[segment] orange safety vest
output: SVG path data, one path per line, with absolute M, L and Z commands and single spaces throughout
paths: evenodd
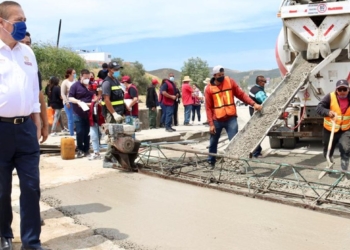
M 330 95 L 331 101 L 330 106 L 330 110 L 338 114 L 337 115 L 336 123 L 335 128 L 335 132 L 338 132 L 339 130 L 346 131 L 350 129 L 350 108 L 349 106 L 345 113 L 346 114 L 342 114 L 341 109 L 336 96 L 335 92 L 331 92 Z M 329 117 L 325 117 L 324 120 L 324 128 L 331 132 L 332 129 L 332 119 Z
M 226 76 L 222 84 L 218 86 L 214 85 L 210 85 L 210 91 L 212 95 L 214 104 L 214 112 L 217 119 L 220 119 L 229 116 L 236 116 L 236 107 L 234 103 L 234 98 L 232 89 L 232 85 L 229 77 L 227 76 Z

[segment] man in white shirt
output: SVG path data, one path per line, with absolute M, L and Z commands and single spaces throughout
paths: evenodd
M 41 228 L 40 221 L 40 211 L 39 202 L 40 198 L 39 175 L 39 160 L 40 154 L 39 141 L 41 134 L 40 113 L 38 71 L 36 59 L 32 50 L 27 46 L 18 42 L 25 37 L 26 27 L 25 23 L 26 19 L 22 9 L 18 3 L 10 1 L 0 2 L 0 129 L 1 133 L 0 142 L 0 249 L 12 250 L 12 243 L 13 233 L 11 228 L 12 218 L 11 196 L 12 178 L 12 170 L 16 168 L 20 183 L 21 194 L 20 199 L 21 230 L 22 250 L 34 249 L 42 250 L 40 239 Z

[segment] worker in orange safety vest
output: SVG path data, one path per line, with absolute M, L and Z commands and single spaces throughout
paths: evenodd
M 324 150 L 323 148 L 324 157 L 326 158 L 330 138 L 332 129 L 332 119 L 334 119 L 336 124 L 335 125 L 334 136 L 329 156 L 332 162 L 334 163 L 333 154 L 336 146 L 339 142 L 339 148 L 341 159 L 341 167 L 342 171 L 348 171 L 349 166 L 350 150 L 350 106 L 349 83 L 345 80 L 339 80 L 336 84 L 336 90 L 324 96 L 324 97 L 320 102 L 317 107 L 316 112 L 320 115 L 324 117 L 324 127 L 323 134 Z M 349 180 L 350 176 L 345 175 Z
M 236 106 L 234 101 L 234 97 L 251 106 L 256 110 L 261 110 L 262 106 L 254 102 L 239 86 L 234 80 L 225 75 L 224 68 L 220 65 L 214 67 L 212 72 L 213 76 L 205 89 L 205 105 L 207 117 L 210 128 L 211 137 L 210 138 L 209 153 L 217 154 L 217 150 L 218 142 L 220 138 L 222 129 L 225 129 L 230 140 L 237 134 L 238 130 Z M 215 167 L 216 157 L 214 156 L 209 156 L 208 161 L 212 169 Z

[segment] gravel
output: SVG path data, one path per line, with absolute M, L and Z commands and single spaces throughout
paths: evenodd
M 254 150 L 254 148 L 267 133 L 272 125 L 277 121 L 281 113 L 279 110 L 287 105 L 291 96 L 300 88 L 302 83 L 306 80 L 309 73 L 318 63 L 314 62 L 309 62 L 299 57 L 291 74 L 285 78 L 263 104 L 263 110 L 260 112 L 256 112 L 242 130 L 238 132 L 236 136 L 231 140 L 226 150 L 225 154 L 242 158 L 249 158 L 250 153 Z

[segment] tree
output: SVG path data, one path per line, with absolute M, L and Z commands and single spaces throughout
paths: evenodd
M 240 79 L 240 84 L 239 84 L 241 88 L 244 92 L 248 93 L 248 82 L 246 80 L 242 79 L 241 81 Z
M 196 57 L 198 58 L 191 58 L 184 62 L 184 66 L 181 69 L 181 80 L 186 76 L 190 76 L 194 83 L 197 83 L 201 89 L 203 89 L 205 84 L 203 82 L 209 75 L 210 73 L 208 63 L 204 60 L 200 59 L 202 58 Z
M 87 68 L 87 64 L 83 58 L 69 48 L 62 47 L 60 48 L 48 43 L 35 43 L 32 47 L 37 59 L 39 69 L 41 73 L 43 80 L 48 80 L 52 76 L 57 76 L 62 81 L 65 77 L 65 73 L 68 68 L 72 68 L 76 70 L 78 75 L 81 69 Z
M 123 68 L 121 71 L 121 76 L 125 76 L 126 75 L 130 76 L 134 84 L 137 86 L 139 94 L 143 95 L 144 94 L 146 93 L 147 88 L 151 83 L 151 79 L 146 75 L 146 71 L 143 66 L 143 64 L 137 61 L 135 62 L 126 62 L 121 58 L 113 58 L 112 61 L 116 61 L 119 64 L 123 66 Z

